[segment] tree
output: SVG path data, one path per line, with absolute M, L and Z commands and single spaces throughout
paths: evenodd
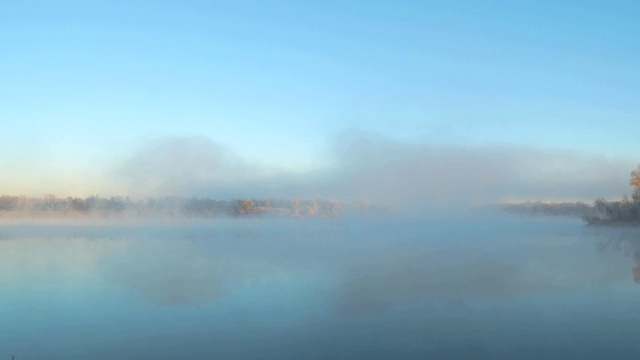
M 311 201 L 309 201 L 307 205 L 307 215 L 310 216 L 315 216 L 319 213 L 320 207 L 317 201 L 313 200 Z
M 630 185 L 634 186 L 635 187 L 633 195 L 633 199 L 637 201 L 640 200 L 640 165 L 638 165 L 638 169 L 632 171 L 631 174 Z
M 300 213 L 302 203 L 298 198 L 291 200 L 291 208 L 295 216 L 299 216 L 301 215 L 301 211 Z
M 50 210 L 54 211 L 57 210 L 57 195 L 48 193 L 44 195 L 44 209 L 42 210 Z
M 247 214 L 255 210 L 255 206 L 253 201 L 248 199 L 237 200 L 236 205 L 234 210 L 236 214 Z

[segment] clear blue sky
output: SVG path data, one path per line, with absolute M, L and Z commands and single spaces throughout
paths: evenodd
M 616 157 L 640 154 L 637 128 L 640 123 L 640 1 L 239 1 L 54 1 L 4 0 L 0 2 L 0 171 L 21 168 L 17 161 L 62 171 L 91 167 L 114 161 L 155 138 L 202 135 L 227 146 L 244 158 L 293 169 L 308 169 L 327 161 L 332 139 L 349 130 L 377 133 L 393 139 L 431 144 L 470 145 L 511 144 L 546 149 L 565 149 Z

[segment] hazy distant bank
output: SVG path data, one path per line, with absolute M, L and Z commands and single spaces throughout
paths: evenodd
M 535 202 L 531 202 L 508 204 L 500 204 L 499 207 L 504 211 L 508 213 L 524 216 L 557 216 L 580 217 L 589 225 L 640 225 L 640 197 L 636 196 L 630 199 L 626 196 L 619 200 L 613 200 L 599 199 L 590 204 L 583 202 L 563 202 L 559 203 Z
M 387 209 L 360 202 L 344 203 L 340 201 L 317 199 L 313 200 L 293 199 L 245 199 L 223 200 L 194 197 L 190 198 L 172 197 L 149 198 L 136 200 L 126 196 L 99 197 L 93 196 L 82 198 L 72 197 L 60 198 L 54 195 L 48 194 L 40 198 L 21 196 L 0 195 L 0 218 L 25 218 L 48 219 L 83 218 L 133 217 L 150 218 L 202 218 L 225 217 L 253 217 L 257 216 L 276 217 L 311 217 L 334 218 L 349 214 L 385 214 Z
M 162 197 L 139 199 L 133 199 L 127 196 L 113 196 L 109 197 L 91 196 L 85 198 L 71 197 L 63 198 L 48 194 L 43 197 L 14 196 L 8 195 L 0 196 L 0 220 L 36 220 L 48 222 L 59 222 L 64 220 L 79 219 L 89 223 L 93 219 L 191 219 L 264 217 L 265 218 L 337 218 L 352 215 L 390 215 L 391 211 L 387 208 L 361 202 L 347 202 L 319 199 L 310 200 L 298 199 L 243 199 L 221 200 L 197 197 Z M 574 202 L 540 202 L 504 203 L 495 205 L 501 212 L 523 216 L 545 216 L 582 218 L 589 225 L 640 225 L 640 197 L 635 196 L 631 199 L 612 200 L 598 199 L 592 204 L 580 201 Z M 434 209 L 427 211 L 417 209 L 393 212 L 396 216 L 409 217 L 419 214 L 429 217 L 454 213 L 467 213 L 459 208 L 440 207 L 438 211 Z M 474 213 L 479 214 L 493 211 L 490 206 L 468 208 Z
M 512 203 L 504 203 L 498 205 L 500 209 L 508 213 L 526 216 L 560 216 L 581 217 L 592 212 L 593 210 L 593 205 L 580 201 L 578 202 L 534 202 Z

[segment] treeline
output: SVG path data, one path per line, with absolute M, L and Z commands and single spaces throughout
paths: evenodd
M 619 200 L 613 200 L 597 199 L 592 205 L 584 202 L 563 202 L 559 203 L 531 202 L 511 204 L 500 204 L 501 209 L 507 212 L 524 216 L 570 216 L 581 217 L 587 224 L 594 225 L 614 225 L 623 224 L 640 225 L 640 196 L 635 196 L 631 199 L 626 196 Z
M 634 194 L 633 198 L 624 197 L 620 200 L 611 200 L 599 199 L 594 202 L 594 205 L 591 211 L 582 217 L 589 225 L 616 225 L 620 224 L 635 225 L 640 225 L 640 196 L 635 196 L 638 194 Z
M 592 211 L 584 215 L 583 218 L 589 225 L 640 225 L 640 164 L 637 169 L 631 172 L 631 178 L 629 181 L 630 185 L 634 186 L 634 190 L 631 198 L 625 195 L 621 200 L 606 200 L 602 198 L 595 201 Z
M 524 202 L 526 203 L 502 204 L 499 206 L 505 211 L 516 214 L 526 216 L 573 216 L 580 217 L 585 215 L 591 213 L 593 206 L 587 203 L 581 202 Z
M 339 201 L 323 200 L 277 199 L 253 199 L 219 200 L 195 197 L 190 198 L 172 197 L 148 198 L 141 200 L 134 200 L 126 196 L 114 196 L 110 197 L 90 196 L 85 198 L 73 197 L 60 198 L 52 194 L 47 194 L 41 198 L 37 198 L 22 196 L 0 196 L 0 216 L 105 216 L 178 217 L 194 217 L 255 216 L 259 215 L 270 216 L 314 217 L 338 217 L 346 213 L 380 213 L 386 211 L 373 205 L 361 203 L 355 203 L 345 204 Z
M 634 186 L 634 190 L 631 197 L 625 196 L 619 200 L 607 200 L 603 198 L 597 199 L 592 205 L 581 202 L 550 203 L 534 202 L 536 203 L 505 204 L 501 205 L 502 209 L 509 212 L 527 215 L 564 215 L 569 216 L 574 215 L 581 216 L 584 221 L 590 225 L 640 225 L 640 164 L 637 169 L 631 172 L 630 185 Z

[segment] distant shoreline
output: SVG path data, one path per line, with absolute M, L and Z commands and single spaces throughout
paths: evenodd
M 630 199 L 626 197 L 620 200 L 612 200 L 598 199 L 592 205 L 584 202 L 529 202 L 509 204 L 499 204 L 500 209 L 508 213 L 526 216 L 553 216 L 580 217 L 588 226 L 640 226 L 640 199 Z
M 218 200 L 210 198 L 192 197 L 164 197 L 135 200 L 125 196 L 100 197 L 94 196 L 83 198 L 72 197 L 60 198 L 54 195 L 48 194 L 41 198 L 5 195 L 0 197 L 0 219 L 89 219 L 134 217 L 135 218 L 208 218 L 267 217 L 271 218 L 286 217 L 298 218 L 304 217 L 336 218 L 348 214 L 379 214 L 388 213 L 388 209 L 361 202 L 344 203 L 340 201 L 319 199 L 310 200 L 296 199 L 248 199 Z
M 540 201 L 536 202 L 508 203 L 497 204 L 502 211 L 513 214 L 525 216 L 552 216 L 575 217 L 580 217 L 591 212 L 594 207 L 590 204 L 581 201 L 573 202 L 543 202 Z

